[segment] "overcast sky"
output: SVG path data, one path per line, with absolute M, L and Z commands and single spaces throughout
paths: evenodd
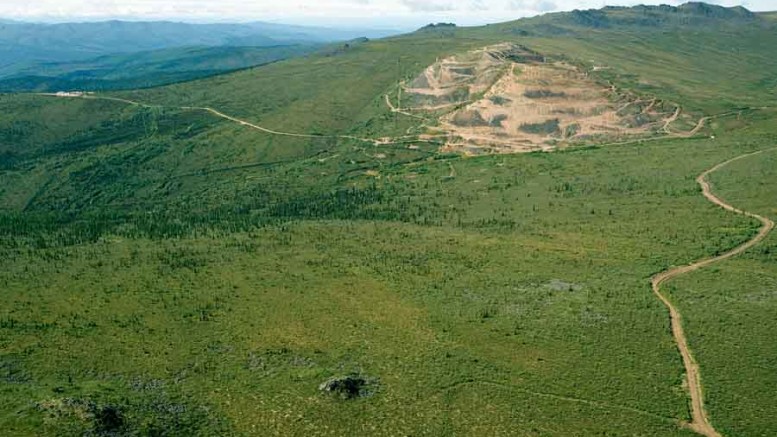
M 587 8 L 598 8 L 608 5 L 658 4 L 665 3 L 676 5 L 685 1 L 667 0 L 660 1 L 648 0 L 0 0 L 0 17 L 30 21 L 60 21 L 117 19 L 149 20 L 170 19 L 189 21 L 267 21 L 334 26 L 362 27 L 371 26 L 402 28 L 435 21 L 452 21 L 462 25 L 471 25 L 505 21 L 547 12 Z M 777 0 L 707 0 L 711 2 L 727 6 L 742 5 L 752 10 L 777 10 Z

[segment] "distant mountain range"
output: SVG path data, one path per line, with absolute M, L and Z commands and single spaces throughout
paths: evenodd
M 41 62 L 14 66 L 0 67 L 0 92 L 42 92 L 75 90 L 86 91 L 101 91 L 150 87 L 190 80 L 270 63 L 311 53 L 323 49 L 320 44 L 296 44 L 264 47 L 185 47 L 109 55 L 77 61 L 53 62 Z
M 384 30 L 344 30 L 258 22 L 243 24 L 197 24 L 174 22 L 137 22 L 117 21 L 53 24 L 26 23 L 2 20 L 0 24 L 0 92 L 80 90 L 100 90 L 149 87 L 196 78 L 263 64 L 309 53 L 322 48 L 326 44 L 366 37 L 374 38 L 388 36 L 399 32 Z
M 0 24 L 0 67 L 31 62 L 57 62 L 83 60 L 104 55 L 186 47 L 205 47 L 228 46 L 232 47 L 265 46 L 306 43 L 320 43 L 349 40 L 360 37 L 378 38 L 398 33 L 384 30 L 342 30 L 258 22 L 242 24 L 198 24 L 175 22 L 138 22 L 116 21 L 51 24 L 25 23 L 2 20 Z

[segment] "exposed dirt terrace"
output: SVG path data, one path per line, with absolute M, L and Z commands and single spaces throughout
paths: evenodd
M 438 123 L 429 127 L 429 136 L 447 136 L 445 150 L 475 154 L 484 153 L 510 153 L 555 149 L 568 144 L 602 140 L 609 142 L 666 132 L 667 126 L 679 116 L 681 110 L 675 105 L 650 98 L 640 98 L 596 81 L 580 68 L 565 62 L 549 60 L 521 46 L 513 44 L 502 44 L 436 61 L 412 82 L 401 85 L 403 95 L 398 109 L 407 113 L 435 115 Z

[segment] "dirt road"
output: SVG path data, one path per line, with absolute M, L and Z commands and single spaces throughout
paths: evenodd
M 401 109 L 394 106 L 390 99 L 389 94 L 384 95 L 386 105 L 387 105 L 392 113 L 398 113 L 403 115 L 421 120 L 426 121 L 426 118 L 404 111 Z
M 379 145 L 392 144 L 386 139 L 378 139 L 364 138 L 346 135 L 326 135 L 294 133 L 272 130 L 229 115 L 223 113 L 213 108 L 206 107 L 182 106 L 173 108 L 189 111 L 203 111 L 211 113 L 213 115 L 268 134 L 291 137 L 302 138 L 333 138 L 354 140 L 372 144 L 376 146 Z M 154 107 L 161 107 L 131 100 L 113 97 L 92 95 L 90 94 L 67 94 L 45 93 L 37 93 L 37 95 L 65 98 L 77 98 L 95 100 L 103 100 L 114 101 L 136 106 L 149 108 Z
M 698 433 L 707 437 L 721 437 L 710 422 L 704 403 L 703 389 L 699 367 L 693 356 L 688 344 L 682 323 L 682 317 L 678 310 L 660 290 L 660 286 L 664 283 L 679 276 L 718 262 L 737 256 L 761 242 L 771 232 L 775 225 L 773 221 L 765 217 L 749 212 L 738 209 L 716 196 L 712 191 L 707 176 L 725 166 L 739 160 L 777 149 L 769 149 L 739 156 L 719 164 L 702 173 L 696 180 L 701 187 L 704 197 L 713 203 L 727 210 L 759 220 L 763 225 L 756 236 L 739 246 L 721 255 L 712 258 L 708 258 L 685 266 L 674 268 L 658 274 L 652 278 L 652 289 L 657 296 L 668 309 L 670 314 L 672 332 L 682 357 L 686 373 L 688 388 L 690 393 L 692 420 L 688 426 Z
M 774 109 L 774 107 L 768 106 L 764 106 L 760 107 L 750 107 L 742 108 L 738 110 L 715 115 L 702 117 L 698 122 L 696 126 L 690 131 L 686 133 L 681 135 L 685 137 L 692 137 L 696 135 L 702 129 L 703 129 L 706 123 L 714 119 L 726 117 L 733 115 L 740 115 L 746 111 L 758 111 Z

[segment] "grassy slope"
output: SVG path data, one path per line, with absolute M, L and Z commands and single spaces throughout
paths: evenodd
M 635 35 L 627 32 L 607 31 L 592 32 L 590 38 L 581 42 L 562 39 L 540 39 L 533 44 L 551 53 L 574 53 L 576 58 L 584 60 L 595 60 L 597 64 L 612 66 L 615 73 L 622 75 L 621 82 L 627 88 L 638 89 L 646 93 L 656 95 L 668 100 L 683 103 L 685 111 L 707 114 L 723 113 L 735 108 L 766 105 L 773 106 L 777 101 L 774 97 L 777 83 L 769 72 L 777 69 L 777 60 L 768 54 L 775 38 L 773 30 L 757 29 L 743 29 L 729 30 L 725 28 L 689 33 L 671 31 Z
M 3 205 L 10 211 L 28 210 L 21 218 L 5 213 L 2 224 L 4 248 L 0 278 L 9 302 L 2 312 L 2 426 L 22 434 L 43 430 L 51 434 L 93 426 L 66 414 L 57 420 L 31 406 L 31 402 L 70 397 L 121 406 L 131 427 L 180 428 L 182 433 L 247 432 L 263 428 L 286 433 L 475 434 L 520 433 L 524 435 L 615 434 L 688 435 L 672 422 L 688 416 L 681 384 L 682 367 L 669 334 L 665 312 L 648 291 L 651 273 L 725 249 L 755 232 L 751 222 L 711 207 L 699 194 L 692 179 L 703 169 L 744 151 L 765 147 L 774 140 L 769 120 L 749 125 L 749 115 L 718 133 L 718 140 L 681 140 L 551 154 L 459 159 L 395 147 L 374 150 L 356 142 L 271 137 L 191 111 L 135 108 L 118 104 L 16 96 L 3 98 Z M 411 122 L 393 119 L 380 100 L 400 76 L 411 76 L 438 57 L 506 38 L 497 28 L 444 34 L 428 33 L 364 44 L 330 57 L 290 61 L 222 77 L 126 95 L 166 105 L 208 105 L 276 128 L 305 132 L 350 132 L 376 136 L 403 132 Z M 315 387 L 328 376 L 353 370 L 380 378 L 380 391 L 373 397 L 348 403 L 319 396 Z M 728 96 L 712 103 L 698 98 L 681 77 L 688 64 L 668 64 L 664 70 L 669 94 L 698 109 L 732 106 Z M 535 47 L 564 47 L 571 53 L 588 53 L 601 36 L 587 31 L 577 51 L 553 38 L 514 38 Z M 26 248 L 73 241 L 60 235 L 71 230 L 101 243 L 37 250 Z M 763 403 L 757 430 L 774 430 L 772 407 Z M 705 65 L 717 52 L 706 50 L 687 60 L 693 66 Z M 769 104 L 770 95 L 751 93 L 736 103 Z M 64 227 L 42 218 L 65 211 Z M 732 403 L 710 400 L 722 417 Z M 638 74 L 645 65 L 624 63 L 624 72 Z M 742 56 L 761 59 L 762 45 Z M 666 59 L 676 59 L 674 48 L 665 43 Z M 609 52 L 614 66 L 625 47 Z M 690 313 L 689 335 L 698 335 Z
M 765 18 L 772 20 L 777 20 L 777 12 L 765 12 L 763 13 L 759 14 Z

